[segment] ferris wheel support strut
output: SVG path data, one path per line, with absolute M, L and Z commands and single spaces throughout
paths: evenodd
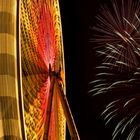
M 44 138 L 45 140 L 48 139 L 49 131 L 50 124 L 51 112 L 53 99 L 54 87 L 54 85 L 55 77 L 50 76 L 52 77 L 50 77 L 51 82 L 49 96 L 48 102 L 47 113 L 46 111 L 47 115 L 47 116 L 45 128 Z
M 64 93 L 61 82 L 58 78 L 55 80 L 55 85 L 57 86 L 58 92 L 61 102 L 64 112 L 66 119 L 66 120 L 68 127 L 71 138 L 71 140 L 80 140 L 80 138 L 76 127 L 72 113 L 66 96 Z
M 50 123 L 51 111 L 53 99 L 54 93 L 55 95 L 54 91 L 55 92 L 54 88 L 56 87 L 57 91 L 58 91 L 58 95 L 60 99 L 66 120 L 68 127 L 71 139 L 72 140 L 80 140 L 80 139 L 74 120 L 69 104 L 66 96 L 64 93 L 62 85 L 62 80 L 60 74 L 61 70 L 61 68 L 59 72 L 56 72 L 51 70 L 51 66 L 49 64 L 49 69 L 50 81 L 51 81 L 50 85 L 50 89 L 48 102 L 47 115 L 46 127 L 44 137 L 46 139 L 48 139 L 49 129 Z

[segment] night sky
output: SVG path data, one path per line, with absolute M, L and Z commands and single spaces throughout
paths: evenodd
M 102 121 L 99 117 L 99 113 L 103 106 L 98 106 L 96 99 L 92 98 L 88 93 L 89 87 L 89 83 L 93 78 L 94 73 L 93 68 L 96 63 L 93 50 L 93 44 L 89 42 L 92 37 L 93 33 L 90 28 L 95 22 L 95 16 L 99 8 L 99 4 L 104 1 L 98 0 L 99 1 L 91 0 L 69 0 L 71 1 L 64 0 L 60 0 L 60 6 L 62 25 L 65 56 L 66 75 L 67 93 L 67 97 L 74 117 L 76 124 L 81 140 L 101 140 L 105 139 L 109 140 L 111 135 L 104 127 L 104 123 Z M 103 101 L 100 102 L 103 103 Z

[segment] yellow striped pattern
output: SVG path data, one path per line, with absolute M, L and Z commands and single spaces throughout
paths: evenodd
M 19 89 L 20 86 L 18 80 L 18 74 L 17 76 L 18 70 L 17 68 L 18 64 L 18 52 L 19 46 L 17 41 L 18 37 L 17 30 L 18 26 L 17 21 L 17 12 L 18 8 L 16 0 L 0 0 L 0 140 L 7 140 L 5 139 L 12 140 L 18 140 L 22 139 L 22 128 L 23 128 L 20 122 L 25 120 L 21 120 L 20 111 L 20 110 L 24 109 L 20 106 L 22 106 L 19 101 L 21 101 L 21 94 Z

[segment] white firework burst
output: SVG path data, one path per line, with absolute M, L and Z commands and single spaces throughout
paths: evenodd
M 102 62 L 96 68 L 96 74 L 93 81 L 90 82 L 92 88 L 89 92 L 94 96 L 98 96 L 105 95 L 110 99 L 101 115 L 104 117 L 105 125 L 111 125 L 114 127 L 114 131 L 112 133 L 112 138 L 113 140 L 117 139 L 122 140 L 140 140 L 140 0 L 111 0 L 111 4 L 108 6 L 107 4 L 101 7 L 100 13 L 97 17 L 97 24 L 93 27 L 93 31 L 96 31 L 96 34 L 92 40 L 94 43 L 94 48 L 98 54 L 97 57 L 101 58 Z
M 112 6 L 108 7 L 110 6 L 105 5 L 101 7 L 100 14 L 96 16 L 97 21 L 97 25 L 92 28 L 95 31 L 97 31 L 97 33 L 91 41 L 95 42 L 97 46 L 98 47 L 94 47 L 97 49 L 97 53 L 103 55 L 104 53 L 106 57 L 104 61 L 108 63 L 113 63 L 114 65 L 118 65 L 121 70 L 120 66 L 124 67 L 132 68 L 136 66 L 139 66 L 139 61 L 137 60 L 137 56 L 140 56 L 140 1 L 127 0 L 125 1 L 123 0 L 120 2 L 121 1 L 111 0 Z

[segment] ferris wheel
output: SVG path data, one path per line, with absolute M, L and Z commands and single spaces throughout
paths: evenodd
M 66 140 L 66 121 L 70 133 L 71 139 L 78 140 L 80 139 L 76 128 L 68 102 L 66 96 L 65 70 L 64 61 L 64 55 L 60 14 L 59 5 L 58 0 L 1 0 L 0 3 L 0 69 L 0 132 L 0 138 L 6 139 L 7 138 L 14 140 L 14 139 L 41 140 Z

